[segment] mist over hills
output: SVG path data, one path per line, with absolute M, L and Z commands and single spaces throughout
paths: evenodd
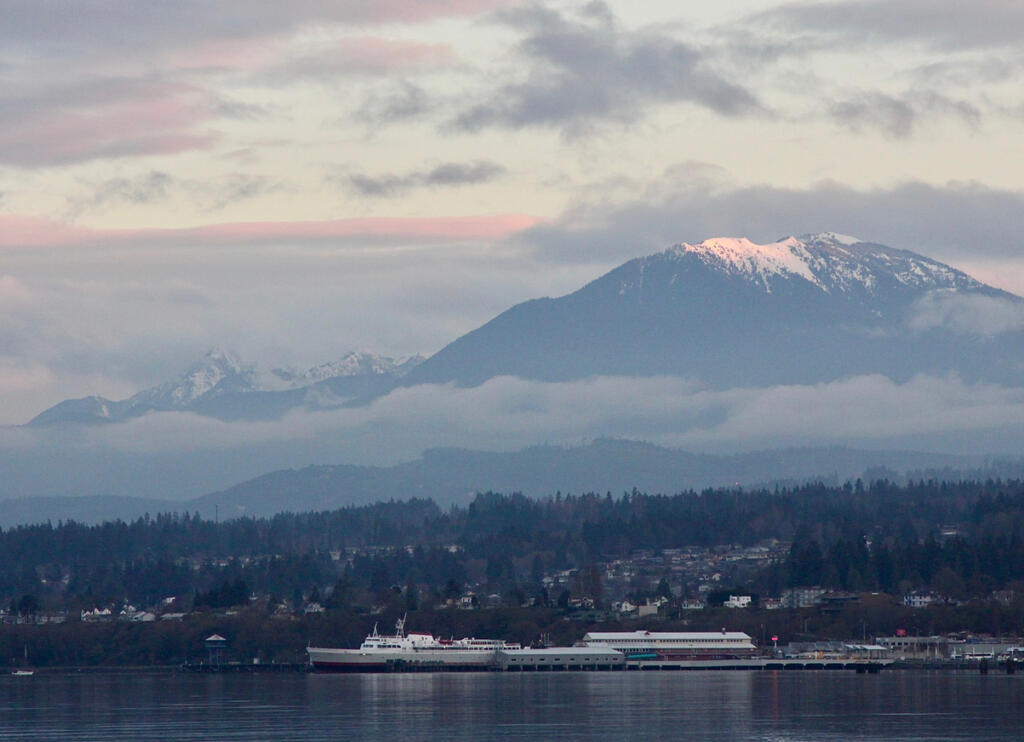
M 972 479 L 1021 477 L 1024 473 L 1024 459 L 997 459 L 979 456 L 956 456 L 905 451 L 867 451 L 841 447 L 780 449 L 729 455 L 698 454 L 632 441 L 604 439 L 578 446 L 536 446 L 507 454 L 449 448 L 428 450 L 419 459 L 392 466 L 324 465 L 274 471 L 214 493 L 182 500 L 104 496 L 19 498 L 0 501 L 0 526 L 73 519 L 82 522 L 135 518 L 160 512 L 196 512 L 207 518 L 262 517 L 285 511 L 298 512 L 337 509 L 348 505 L 428 497 L 442 506 L 466 504 L 482 491 L 519 492 L 531 496 L 547 496 L 556 493 L 611 492 L 617 495 L 636 489 L 644 492 L 668 494 L 714 487 L 768 487 L 816 481 L 837 484 L 858 478 L 903 481 L 907 478 Z

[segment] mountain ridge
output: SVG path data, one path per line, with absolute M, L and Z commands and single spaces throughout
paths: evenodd
M 266 517 L 285 511 L 331 510 L 349 505 L 415 497 L 432 499 L 440 505 L 467 504 L 478 491 L 520 492 L 534 497 L 565 493 L 644 491 L 665 494 L 715 487 L 767 487 L 815 482 L 838 484 L 861 477 L 872 479 L 940 478 L 949 479 L 1020 477 L 1024 472 L 1024 459 L 970 455 L 956 455 L 909 451 L 872 451 L 841 446 L 796 447 L 731 454 L 703 454 L 626 439 L 599 439 L 578 446 L 533 446 L 510 452 L 493 452 L 451 447 L 426 450 L 418 459 L 389 466 L 338 464 L 277 469 L 208 494 L 181 500 L 106 495 L 74 497 L 25 497 L 0 500 L 0 526 L 73 519 L 82 522 L 135 518 L 160 512 L 197 512 L 205 518 Z
M 363 405 L 400 387 L 428 384 L 478 385 L 496 376 L 514 376 L 529 380 L 560 382 L 599 376 L 678 376 L 712 389 L 822 383 L 857 375 L 880 374 L 900 383 L 920 374 L 961 376 L 964 380 L 1019 384 L 1024 378 L 1024 299 L 985 284 L 952 267 L 919 254 L 827 231 L 758 244 L 746 238 L 711 238 L 695 244 L 680 242 L 656 253 L 631 259 L 565 296 L 533 299 L 517 304 L 428 357 L 392 358 L 359 351 L 306 370 L 274 369 L 264 389 L 254 368 L 226 351 L 215 349 L 176 381 L 167 382 L 118 402 L 94 396 L 62 402 L 32 418 L 28 426 L 111 423 L 158 411 L 187 411 L 224 420 L 277 420 L 294 409 L 319 410 Z M 992 332 L 970 330 L 992 307 L 1010 309 L 1011 319 Z
M 83 398 L 64 400 L 36 416 L 25 425 L 35 427 L 64 423 L 87 424 L 120 422 L 153 412 L 182 411 L 206 415 L 226 421 L 277 419 L 296 407 L 315 409 L 340 405 L 353 398 L 383 391 L 422 361 L 423 356 L 390 357 L 363 351 L 352 351 L 336 361 L 321 364 L 306 370 L 273 368 L 268 378 L 261 378 L 254 364 L 243 363 L 236 354 L 215 346 L 176 380 L 164 382 L 139 392 L 126 399 L 117 401 L 94 395 Z

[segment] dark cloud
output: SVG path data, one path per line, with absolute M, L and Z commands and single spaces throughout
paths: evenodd
M 373 2 L 325 2 L 321 0 L 256 0 L 217 2 L 202 0 L 178 0 L 174 2 L 139 3 L 134 0 L 106 0 L 84 4 L 57 0 L 5 0 L 0 11 L 0 42 L 9 49 L 27 49 L 33 54 L 42 52 L 51 58 L 55 55 L 103 52 L 120 55 L 130 50 L 149 54 L 163 49 L 200 46 L 205 41 L 239 40 L 281 35 L 319 22 L 357 25 L 388 23 L 420 23 L 444 17 L 475 15 L 509 4 L 508 0 L 377 0 Z
M 120 177 L 107 180 L 95 185 L 93 195 L 81 203 L 81 207 L 95 207 L 114 202 L 137 204 L 148 204 L 165 200 L 168 195 L 168 189 L 173 183 L 172 177 L 164 172 L 153 170 L 132 178 Z
M 368 95 L 352 118 L 364 124 L 371 130 L 390 124 L 416 118 L 428 113 L 432 108 L 432 102 L 424 89 L 407 81 L 400 81 L 388 92 L 376 92 Z
M 841 125 L 856 131 L 875 129 L 892 138 L 905 138 L 911 135 L 919 122 L 940 115 L 954 116 L 973 126 L 979 123 L 981 114 L 977 107 L 965 101 L 958 101 L 935 92 L 913 91 L 902 97 L 896 97 L 879 92 L 866 93 L 833 103 L 828 110 L 831 118 Z
M 70 207 L 68 216 L 76 217 L 88 210 L 114 204 L 125 204 L 146 205 L 165 201 L 176 191 L 185 193 L 200 206 L 208 211 L 216 211 L 235 203 L 286 189 L 283 182 L 270 176 L 236 173 L 221 177 L 204 180 L 179 180 L 164 172 L 154 170 L 132 177 L 120 177 L 109 179 L 93 185 L 90 194 L 73 202 Z
M 218 115 L 228 118 L 245 121 L 254 121 L 264 119 L 270 114 L 270 110 L 267 106 L 234 100 L 221 100 L 217 105 L 215 110 Z
M 423 180 L 426 185 L 452 185 L 472 184 L 490 181 L 504 173 L 504 168 L 499 164 L 488 161 L 479 161 L 471 163 L 445 163 L 437 166 L 423 174 Z
M 834 0 L 830 2 L 796 2 L 765 12 L 751 19 L 757 25 L 776 26 L 789 31 L 805 32 L 850 42 L 900 43 L 913 42 L 946 50 L 965 49 L 1018 48 L 1024 35 L 1024 5 L 1018 0 L 909 0 Z
M 490 126 L 517 128 L 550 125 L 572 135 L 587 130 L 593 123 L 606 120 L 627 122 L 638 118 L 646 107 L 661 103 L 688 102 L 729 117 L 765 112 L 753 93 L 746 88 L 728 80 L 714 69 L 704 51 L 657 32 L 627 30 L 619 27 L 605 5 L 591 3 L 581 17 L 569 17 L 539 7 L 501 13 L 500 20 L 526 34 L 518 48 L 519 57 L 528 65 L 524 81 L 502 86 L 482 102 L 469 106 L 453 121 L 456 128 L 473 131 Z
M 1005 58 L 992 54 L 987 54 L 982 58 L 966 59 L 960 54 L 955 59 L 949 58 L 919 66 L 912 71 L 911 75 L 917 85 L 971 88 L 980 85 L 999 83 L 1019 76 L 1024 67 L 1024 58 L 1019 59 Z
M 834 231 L 952 261 L 980 260 L 1019 260 L 1024 243 L 1021 231 L 1021 216 L 1024 212 L 1024 192 L 995 189 L 974 183 L 954 183 L 940 186 L 911 182 L 889 188 L 861 190 L 830 180 L 802 189 L 763 185 L 730 188 L 698 171 L 692 173 L 672 171 L 670 180 L 655 190 L 636 188 L 643 196 L 631 202 L 609 202 L 595 196 L 568 209 L 558 222 L 532 228 L 514 239 L 525 240 L 550 261 L 619 261 L 657 250 L 680 241 L 696 242 L 712 236 L 745 236 L 759 242 L 794 234 Z
M 488 182 L 502 175 L 506 171 L 501 165 L 488 161 L 478 161 L 469 163 L 443 163 L 430 169 L 400 175 L 390 174 L 375 175 L 359 174 L 351 174 L 340 179 L 336 178 L 331 179 L 342 182 L 361 196 L 374 197 L 394 196 L 415 188 L 436 186 L 441 187 L 450 187 Z
M 219 210 L 238 202 L 285 190 L 285 184 L 278 179 L 268 176 L 237 173 L 228 176 L 192 185 L 190 189 L 195 197 L 201 201 L 203 206 L 209 211 Z
M 867 127 L 879 129 L 889 137 L 902 138 L 909 136 L 913 128 L 916 115 L 914 108 L 907 102 L 881 93 L 872 93 L 852 99 L 834 103 L 830 108 L 830 114 L 836 122 L 858 132 Z

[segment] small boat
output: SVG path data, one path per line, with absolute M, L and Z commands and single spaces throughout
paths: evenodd
M 26 670 L 20 669 L 18 670 L 14 670 L 11 674 L 14 676 L 30 676 L 34 675 L 34 670 Z

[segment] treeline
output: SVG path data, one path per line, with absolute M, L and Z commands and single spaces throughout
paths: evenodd
M 970 506 L 962 519 L 945 527 L 945 533 L 932 530 L 922 539 L 915 530 L 887 534 L 876 528 L 872 540 L 863 532 L 855 536 L 825 540 L 805 526 L 795 536 L 786 561 L 772 566 L 762 578 L 762 585 L 775 593 L 784 587 L 816 585 L 836 590 L 855 591 L 908 592 L 912 590 L 929 590 L 943 597 L 956 600 L 987 594 L 997 589 L 1011 587 L 1024 596 L 1024 493 L 983 495 Z
M 467 507 L 442 510 L 430 500 L 414 499 L 319 513 L 284 514 L 268 519 L 240 519 L 217 523 L 190 515 L 169 515 L 91 526 L 71 522 L 17 527 L 0 532 L 0 606 L 38 605 L 38 609 L 88 607 L 123 600 L 146 606 L 172 595 L 192 602 L 225 584 L 244 584 L 251 591 L 293 601 L 338 585 L 352 594 L 350 604 L 375 601 L 396 588 L 443 597 L 470 581 L 486 582 L 493 590 L 535 592 L 543 574 L 625 556 L 634 551 L 729 544 L 747 545 L 771 538 L 794 543 L 787 559 L 762 575 L 763 595 L 785 586 L 819 584 L 840 589 L 881 589 L 930 587 L 938 577 L 957 587 L 949 572 L 963 583 L 962 593 L 1001 588 L 1024 577 L 1024 483 L 1017 481 L 954 482 L 922 481 L 899 487 L 884 480 L 833 487 L 819 485 L 756 491 L 724 489 L 666 495 L 596 493 L 532 499 L 520 495 L 480 494 Z

